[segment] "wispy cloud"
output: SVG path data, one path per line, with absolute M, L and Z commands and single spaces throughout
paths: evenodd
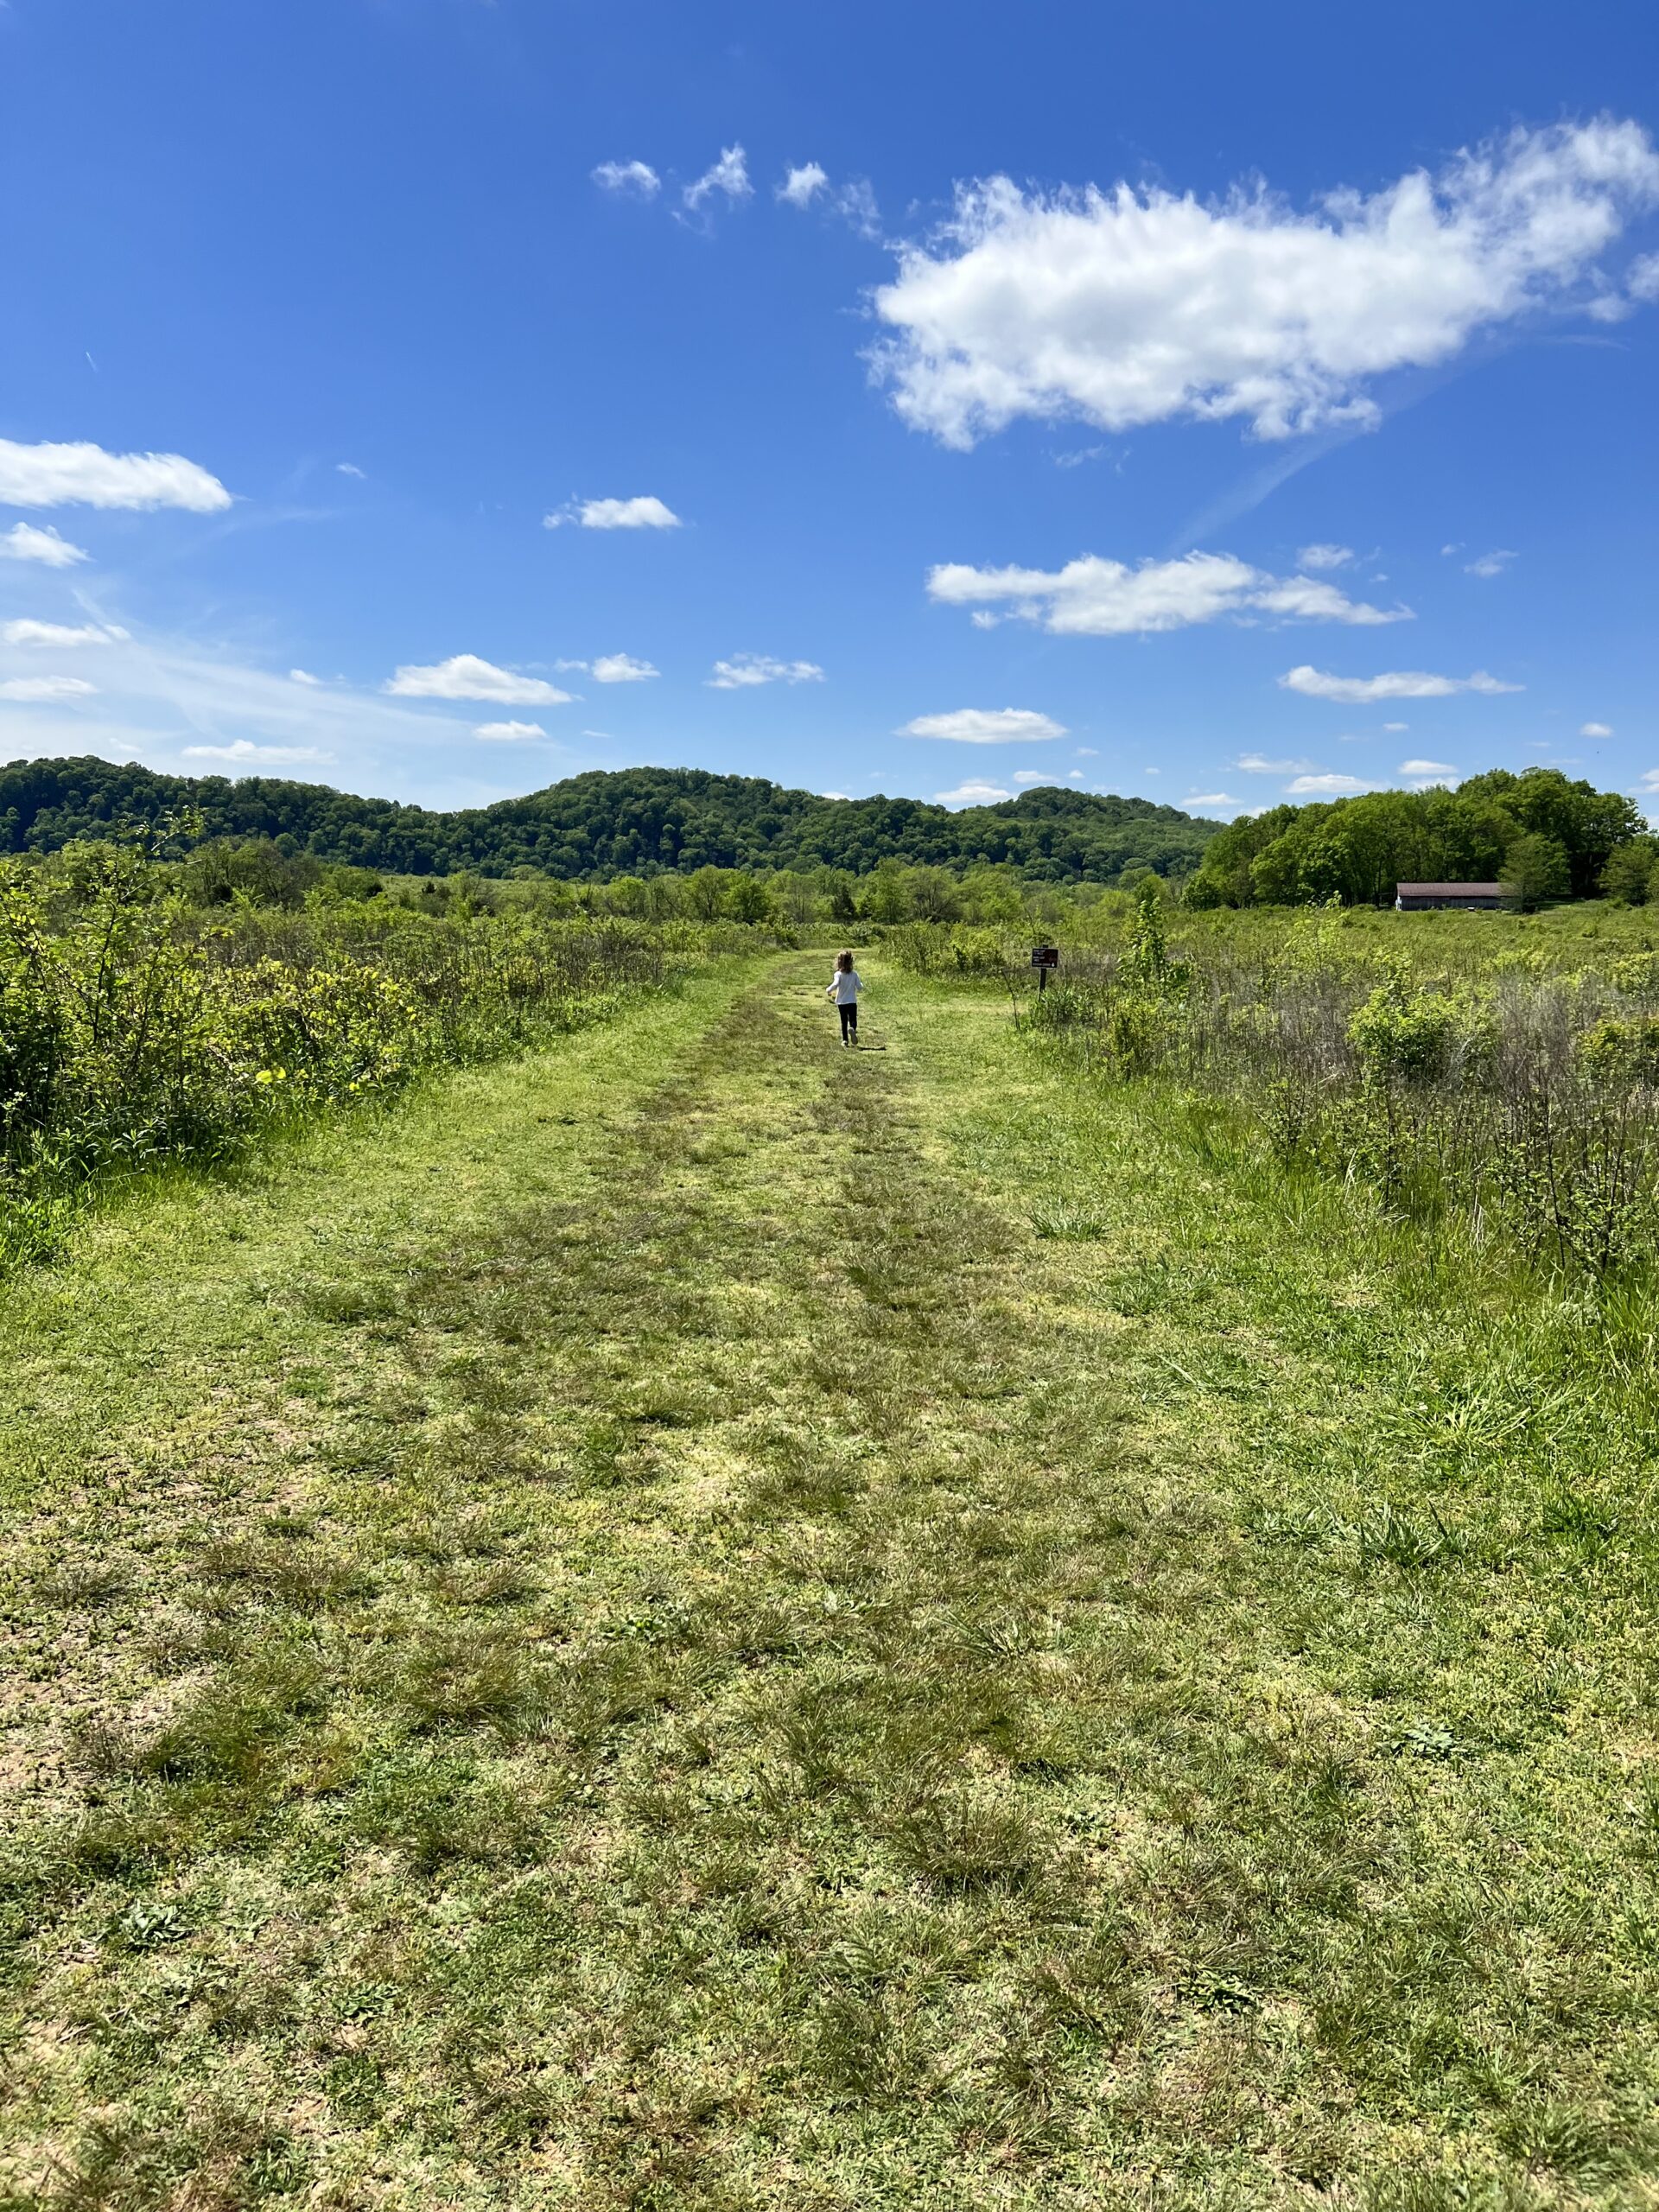
M 1037 710 L 1007 708 L 999 711 L 966 709 L 918 717 L 899 728 L 895 734 L 915 738 L 980 744 L 1053 741 L 1068 734 L 1065 726 Z
M 799 209 L 805 209 L 817 196 L 826 190 L 829 181 L 827 172 L 816 161 L 789 168 L 784 181 L 776 188 L 776 198 Z
M 1482 579 L 1490 579 L 1500 575 L 1518 556 L 1511 549 L 1495 549 L 1465 565 L 1465 573 Z
M 824 681 L 824 671 L 820 665 L 804 660 L 785 662 L 763 655 L 740 653 L 728 659 L 716 660 L 712 676 L 706 681 L 709 688 L 730 690 L 755 688 L 776 682 L 794 684 Z
M 591 181 L 605 191 L 644 200 L 654 199 L 661 189 L 661 179 L 655 169 L 641 160 L 634 159 L 624 162 L 612 160 L 601 163 L 590 172 Z
M 1011 799 L 1014 794 L 1009 788 L 983 780 L 970 779 L 951 790 L 935 793 L 933 803 L 952 808 L 969 807 L 994 804 Z
M 56 675 L 35 677 L 18 677 L 0 681 L 0 700 L 19 702 L 37 703 L 78 699 L 95 696 L 99 687 L 86 680 L 73 677 Z
M 359 467 L 349 461 L 340 461 L 335 464 L 336 473 L 358 480 L 365 480 L 365 472 Z
M 149 510 L 170 506 L 200 512 L 216 512 L 231 506 L 231 495 L 218 480 L 200 465 L 175 454 L 113 454 L 92 442 L 22 444 L 0 438 L 0 504 L 39 509 L 79 503 L 99 508 Z
M 1299 775 L 1286 786 L 1287 794 L 1293 797 L 1339 797 L 1354 795 L 1377 788 L 1372 781 L 1334 772 Z
M 546 733 L 541 726 L 532 722 L 511 720 L 485 723 L 475 727 L 473 733 L 475 739 L 486 741 L 515 742 L 546 740 Z
M 1310 769 L 1313 764 L 1306 760 L 1294 759 L 1270 760 L 1258 752 L 1243 753 L 1235 761 L 1236 767 L 1247 772 L 1266 774 L 1286 774 Z
M 681 518 L 661 499 L 651 494 L 631 497 L 575 499 L 543 517 L 543 526 L 553 530 L 570 522 L 590 530 L 670 530 L 682 526 Z
M 478 701 L 495 703 L 555 705 L 568 703 L 572 696 L 542 679 L 504 670 L 477 656 L 461 653 L 434 665 L 408 664 L 398 667 L 382 689 L 390 696 L 453 701 Z
M 1580 727 L 1578 734 L 1580 737 L 1589 739 L 1610 739 L 1614 734 L 1611 727 L 1599 721 L 1587 721 Z
M 245 739 L 222 745 L 200 744 L 181 747 L 182 758 L 193 760 L 213 760 L 241 765 L 287 766 L 329 763 L 335 758 L 331 753 L 314 747 L 258 744 Z
M 721 194 L 729 201 L 735 202 L 749 197 L 753 190 L 747 175 L 744 149 L 740 143 L 722 149 L 718 157 L 697 180 L 685 187 L 681 197 L 686 210 L 699 212 L 715 194 Z
M 92 623 L 73 626 L 24 618 L 0 622 L 0 639 L 10 645 L 25 645 L 58 648 L 70 648 L 85 645 L 105 645 L 124 640 L 130 634 L 123 629 Z
M 1211 810 L 1235 807 L 1239 804 L 1233 796 L 1224 792 L 1217 792 L 1190 794 L 1180 803 L 1184 810 L 1201 809 Z
M 0 535 L 0 556 L 59 569 L 86 562 L 91 557 L 84 550 L 64 539 L 53 526 L 38 527 L 20 521 Z
M 1446 778 L 1455 778 L 1461 772 L 1454 765 L 1427 760 L 1414 759 L 1401 762 L 1397 771 L 1400 775 L 1416 780 L 1437 781 Z
M 1317 543 L 1302 548 L 1297 556 L 1299 568 L 1322 570 L 1333 569 L 1350 563 L 1354 558 L 1352 549 L 1338 544 L 1325 543 Z
M 1499 680 L 1481 670 L 1459 679 L 1422 671 L 1392 671 L 1365 678 L 1340 677 L 1306 664 L 1294 668 L 1278 679 L 1281 686 L 1306 696 L 1350 703 L 1365 703 L 1403 698 L 1445 697 L 1464 693 L 1494 695 L 1517 692 L 1524 687 Z
M 986 569 L 942 563 L 928 572 L 928 596 L 943 604 L 978 606 L 974 620 L 982 628 L 1004 619 L 1028 620 L 1057 634 L 1120 635 L 1166 632 L 1219 620 L 1255 620 L 1264 615 L 1285 620 L 1313 620 L 1371 626 L 1411 619 L 1409 607 L 1385 610 L 1350 600 L 1332 583 L 1304 576 L 1278 578 L 1232 556 L 1193 552 L 1177 559 L 1128 564 L 1093 556 L 1080 556 L 1055 572 L 1013 567 Z M 1007 610 L 1001 615 L 987 612 L 987 605 Z

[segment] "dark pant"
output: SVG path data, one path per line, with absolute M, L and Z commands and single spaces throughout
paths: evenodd
M 850 1038 L 855 1043 L 857 1029 L 857 1006 L 855 1001 L 839 1005 L 838 1009 L 840 1017 L 842 1039 L 844 1043 Z

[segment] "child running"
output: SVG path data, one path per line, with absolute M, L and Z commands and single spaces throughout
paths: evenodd
M 864 987 L 854 966 L 853 953 L 844 950 L 837 956 L 834 976 L 824 995 L 836 1001 L 840 1018 L 842 1046 L 856 1049 L 858 998 Z

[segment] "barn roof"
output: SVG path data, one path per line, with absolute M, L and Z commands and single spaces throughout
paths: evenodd
M 1471 897 L 1497 898 L 1506 895 L 1506 886 L 1497 882 L 1448 881 L 1402 882 L 1396 884 L 1396 896 Z

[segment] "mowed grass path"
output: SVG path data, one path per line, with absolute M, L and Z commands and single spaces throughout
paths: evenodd
M 1659 1896 L 1655 1892 L 1650 1380 L 1578 1374 L 1572 1324 L 1415 1279 L 1321 1201 L 1163 1126 L 1156 1094 L 1086 1091 L 1019 1044 L 1004 1001 L 880 976 L 860 1053 L 836 1050 L 816 956 L 736 968 L 520 1066 L 447 1079 L 385 1117 L 312 1139 L 227 1188 L 186 1187 L 92 1229 L 73 1267 L 8 1293 L 0 1409 L 11 1526 L 5 1593 L 3 2204 L 73 2207 L 685 2208 L 1653 2204 Z

